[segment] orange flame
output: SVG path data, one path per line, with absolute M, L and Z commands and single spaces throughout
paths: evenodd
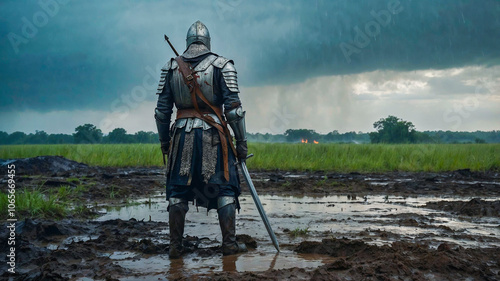
M 315 140 L 314 141 L 313 140 L 314 144 L 318 144 L 319 142 Z

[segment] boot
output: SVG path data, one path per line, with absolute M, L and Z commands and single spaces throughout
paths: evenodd
M 223 239 L 222 244 L 222 249 L 223 255 L 230 255 L 244 252 L 248 251 L 245 244 L 238 243 L 236 242 L 235 227 L 235 217 L 236 205 L 233 197 L 233 203 L 228 204 L 219 208 L 218 211 L 219 222 L 221 229 Z
M 169 258 L 174 259 L 179 258 L 183 252 L 183 242 L 182 244 L 184 229 L 185 221 L 185 217 L 188 210 L 188 205 L 186 201 L 181 200 L 177 198 L 170 198 L 169 211 L 169 221 L 170 241 Z

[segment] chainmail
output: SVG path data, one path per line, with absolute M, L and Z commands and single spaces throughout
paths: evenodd
M 185 58 L 192 58 L 200 56 L 205 54 L 210 53 L 210 51 L 205 45 L 201 44 L 197 44 L 193 43 L 188 48 L 182 55 Z
M 194 130 L 190 132 L 185 134 L 184 144 L 183 146 L 181 158 L 181 163 L 180 168 L 179 175 L 184 176 L 190 175 L 191 169 L 191 165 L 193 152 L 194 142 L 194 134 L 195 136 Z
M 213 143 L 213 135 L 219 135 L 217 134 L 213 134 L 211 130 L 204 130 L 202 140 L 203 144 L 202 149 L 202 170 L 201 172 L 205 183 L 207 183 L 215 172 L 216 168 L 217 160 L 217 152 L 218 146 Z

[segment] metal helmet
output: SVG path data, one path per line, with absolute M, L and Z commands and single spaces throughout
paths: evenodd
M 188 30 L 186 40 L 186 48 L 187 48 L 193 43 L 200 43 L 204 44 L 210 51 L 210 35 L 207 27 L 199 20 L 192 24 Z

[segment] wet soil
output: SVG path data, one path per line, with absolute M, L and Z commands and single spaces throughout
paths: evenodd
M 435 173 L 428 172 L 338 173 L 319 171 L 312 172 L 296 171 L 250 171 L 255 186 L 260 194 L 313 195 L 326 195 L 339 194 L 360 197 L 373 194 L 411 196 L 411 195 L 464 196 L 476 197 L 483 196 L 498 196 L 500 188 L 500 171 L 487 171 L 481 172 L 463 169 L 454 171 Z M 12 163 L 16 165 L 16 172 L 19 176 L 16 180 L 21 183 L 23 187 L 41 187 L 48 188 L 66 185 L 73 186 L 80 185 L 93 187 L 83 197 L 89 201 L 109 199 L 111 190 L 115 190 L 113 198 L 145 197 L 163 191 L 165 180 L 165 170 L 161 167 L 141 167 L 121 168 L 89 166 L 57 156 L 43 156 L 33 158 L 4 160 L 0 160 L 0 166 L 3 170 L 8 164 Z M 2 186 L 8 180 L 5 173 L 0 180 Z M 242 176 L 243 192 L 247 189 Z
M 224 257 L 219 248 L 221 239 L 215 212 L 188 213 L 185 244 L 187 250 L 183 259 L 168 260 L 168 224 L 163 192 L 164 184 L 164 168 L 113 168 L 91 167 L 59 157 L 39 157 L 29 159 L 0 161 L 1 168 L 15 160 L 17 188 L 21 193 L 24 188 L 54 189 L 61 186 L 86 187 L 78 200 L 86 202 L 102 215 L 98 218 L 74 217 L 57 221 L 45 219 L 24 219 L 17 222 L 16 235 L 17 275 L 9 275 L 5 262 L 0 264 L 0 277 L 15 280 L 232 280 L 287 280 L 500 280 L 500 173 L 496 171 L 476 172 L 462 170 L 439 173 L 418 173 L 396 172 L 377 174 L 317 172 L 251 171 L 253 179 L 280 243 L 281 251 L 277 256 L 246 191 L 241 198 L 242 210 L 237 219 L 238 239 L 251 248 L 248 254 Z M 0 230 L 1 241 L 6 241 L 8 230 L 4 223 Z M 150 204 L 127 207 L 129 203 L 147 199 Z M 0 248 L 1 253 L 7 252 L 8 243 L 2 242 Z M 3 193 L 8 178 L 4 176 L 0 180 Z M 116 211 L 102 211 L 109 206 L 115 206 Z
M 452 212 L 456 214 L 468 216 L 479 216 L 500 217 L 500 201 L 488 201 L 482 200 L 478 198 L 474 198 L 469 201 L 449 201 L 429 202 L 423 207 L 428 208 Z
M 347 239 L 325 239 L 320 242 L 312 242 L 306 241 L 301 243 L 295 248 L 295 252 L 317 255 L 325 254 L 335 258 L 331 262 L 312 270 L 293 268 L 289 270 L 271 270 L 266 272 L 237 274 L 233 273 L 218 273 L 209 279 L 216 280 L 259 280 L 263 279 L 274 280 L 301 279 L 322 280 L 495 280 L 499 279 L 500 262 L 497 256 L 498 249 L 468 249 L 444 243 L 436 249 L 429 249 L 428 245 L 403 242 L 395 242 L 387 246 L 378 246 L 370 245 L 360 241 Z

